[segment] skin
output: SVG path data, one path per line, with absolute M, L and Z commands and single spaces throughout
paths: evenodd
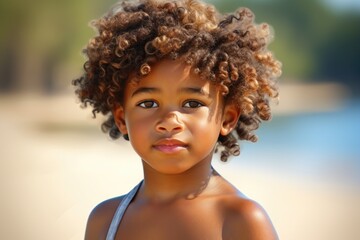
M 241 112 L 232 104 L 225 104 L 220 88 L 192 73 L 191 68 L 178 60 L 163 60 L 153 66 L 150 74 L 135 83 L 131 81 L 126 86 L 123 104 L 116 106 L 113 112 L 117 126 L 123 134 L 128 134 L 132 145 L 142 160 L 144 175 L 144 181 L 139 191 L 125 213 L 118 230 L 116 239 L 190 239 L 230 239 L 265 240 L 277 239 L 276 233 L 267 214 L 259 204 L 247 198 L 217 173 L 212 170 L 211 163 L 214 148 L 219 134 L 228 135 L 236 125 Z M 88 222 L 85 237 L 88 240 L 105 238 L 114 213 L 123 196 L 102 202 L 91 213 Z

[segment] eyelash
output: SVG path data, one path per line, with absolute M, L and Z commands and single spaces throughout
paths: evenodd
M 186 101 L 184 105 L 184 106 L 184 107 L 189 108 L 198 108 L 203 106 L 205 105 L 201 102 L 196 100 L 188 100 L 190 101 Z M 192 107 L 189 105 L 188 107 L 186 106 L 185 105 L 189 104 L 190 103 L 196 103 L 196 107 Z
M 151 100 L 146 100 L 144 101 L 143 101 L 137 104 L 137 106 L 147 109 L 148 108 L 154 108 L 154 104 L 155 105 L 156 105 L 155 107 L 158 107 L 158 105 L 155 101 Z M 152 103 L 150 107 L 147 107 L 145 104 L 148 103 Z
M 137 104 L 137 106 L 147 109 L 150 108 L 154 108 L 160 106 L 155 101 L 151 100 L 146 100 Z M 201 102 L 196 100 L 189 100 L 184 103 L 183 107 L 188 108 L 198 108 L 203 106 L 205 105 Z M 196 104 L 196 106 L 192 106 L 189 104 L 194 103 Z M 150 105 L 152 106 L 147 106 L 148 103 L 152 104 Z M 186 106 L 187 105 L 189 106 Z

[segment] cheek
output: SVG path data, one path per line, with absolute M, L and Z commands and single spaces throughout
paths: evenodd
M 128 131 L 131 145 L 137 154 L 141 156 L 145 148 L 143 147 L 147 146 L 147 143 L 149 139 L 147 136 L 148 136 L 149 127 L 145 124 L 142 122 L 139 123 L 135 121 L 131 121 L 128 126 Z
M 146 139 L 148 135 L 149 137 L 149 132 L 152 131 L 154 123 L 154 114 L 145 114 L 142 112 L 137 111 L 133 111 L 127 115 L 126 121 L 127 125 L 127 129 L 129 133 L 129 137 L 135 142 L 143 142 L 145 137 Z
M 145 121 L 145 120 L 138 117 L 129 117 L 131 118 L 127 119 L 127 123 L 128 131 L 129 131 L 131 135 L 136 134 L 138 134 L 144 131 L 150 127 L 148 125 L 149 121 Z
M 216 119 L 215 115 L 210 115 L 208 112 L 204 111 L 205 112 L 200 112 L 197 114 L 193 115 L 189 121 L 191 127 L 193 132 L 196 134 L 203 135 L 209 137 L 215 136 L 216 137 L 216 139 L 219 134 L 220 130 L 220 121 Z

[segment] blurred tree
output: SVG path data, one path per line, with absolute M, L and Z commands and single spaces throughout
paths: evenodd
M 0 90 L 23 89 L 27 90 L 38 89 L 49 92 L 56 90 L 62 86 L 69 86 L 69 79 L 59 77 L 59 72 L 70 71 L 74 74 L 80 73 L 84 60 L 80 53 L 90 37 L 96 33 L 87 25 L 90 20 L 101 16 L 117 0 L 79 0 L 75 1 L 67 0 L 58 1 L 54 0 L 12 1 L 0 0 Z M 245 6 L 250 8 L 255 12 L 257 22 L 268 22 L 274 27 L 276 41 L 269 46 L 283 63 L 284 78 L 291 80 L 304 81 L 316 81 L 329 80 L 342 82 L 348 85 L 353 89 L 360 89 L 360 67 L 356 57 L 360 52 L 358 44 L 360 39 L 360 12 L 343 12 L 338 13 L 329 8 L 320 0 L 243 0 L 239 1 L 227 0 L 204 0 L 215 4 L 223 12 L 231 12 L 239 6 Z
M 224 0 L 220 1 L 213 1 L 216 6 L 224 12 L 232 11 L 240 4 L 253 10 L 256 16 L 256 22 L 268 22 L 275 30 L 275 41 L 269 46 L 283 63 L 284 77 L 294 79 L 308 79 L 317 68 L 317 64 L 315 54 L 313 50 L 314 41 L 322 36 L 325 32 L 329 31 L 323 22 L 329 17 L 329 13 L 324 8 L 318 1 L 308 0 L 297 1 L 275 0 L 262 1 L 260 0 L 243 0 L 240 2 L 236 2 L 229 0 Z M 321 15 L 321 19 L 316 19 Z
M 357 59 L 360 53 L 360 14 L 349 14 L 344 17 L 337 16 L 331 32 L 325 40 L 318 44 L 317 53 L 319 57 L 319 68 L 315 76 L 320 79 L 326 79 L 331 80 L 335 79 L 352 87 L 353 93 L 358 96 L 360 95 L 360 61 Z
M 324 1 L 316 0 L 289 1 L 285 0 L 243 0 L 239 2 L 228 0 L 209 0 L 223 12 L 231 12 L 240 5 L 247 7 L 253 10 L 256 16 L 256 22 L 268 22 L 274 27 L 276 41 L 269 47 L 275 52 L 277 57 L 283 62 L 284 77 L 288 79 L 292 79 L 300 81 L 321 81 L 328 80 L 341 82 L 349 86 L 356 95 L 360 94 L 360 62 L 355 59 L 360 53 L 360 48 L 358 44 L 360 39 L 360 12 L 356 11 L 348 12 L 344 11 L 340 12 L 336 12 L 325 5 Z
M 61 80 L 56 79 L 57 72 L 65 69 L 64 65 L 76 65 L 75 69 L 81 69 L 81 63 L 83 60 L 80 54 L 82 48 L 93 33 L 92 29 L 86 26 L 90 20 L 102 14 L 98 11 L 106 11 L 105 6 L 109 7 L 114 1 L 77 0 L 79 1 L 64 0 L 60 1 L 52 0 L 42 0 L 24 1 L 16 0 L 10 1 L 0 0 L 0 90 L 6 91 L 23 89 L 24 90 L 35 90 L 40 88 L 44 91 L 49 92 L 56 90 L 58 85 L 64 85 L 56 82 Z M 69 85 L 70 80 L 66 79 L 67 83 L 65 85 Z

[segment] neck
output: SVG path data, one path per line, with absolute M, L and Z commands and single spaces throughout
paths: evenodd
M 144 177 L 143 192 L 145 199 L 154 202 L 168 202 L 173 201 L 177 199 L 191 199 L 195 198 L 200 195 L 204 191 L 208 184 L 212 175 L 213 170 L 211 166 L 211 157 L 207 160 L 201 161 L 201 162 L 189 169 L 181 173 L 177 174 L 165 174 L 157 171 L 150 166 L 144 161 L 143 162 Z

